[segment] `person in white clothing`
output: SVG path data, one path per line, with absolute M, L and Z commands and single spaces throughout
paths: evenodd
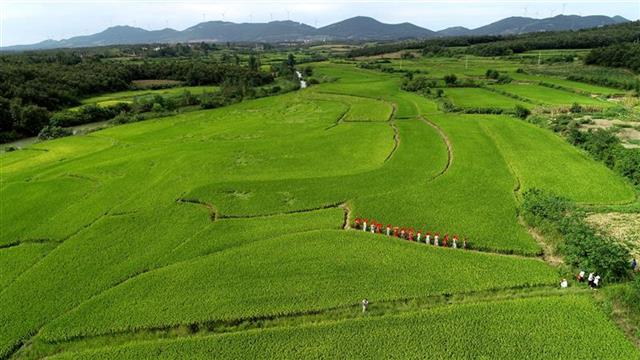
M 562 280 L 560 284 L 561 288 L 568 288 L 568 283 L 566 279 L 562 279 Z
M 595 277 L 593 281 L 593 287 L 591 288 L 595 289 L 599 287 L 600 279 L 601 279 L 599 275 L 595 276 Z
M 589 273 L 588 277 L 587 281 L 588 279 L 588 285 L 591 287 L 593 287 L 594 275 L 593 273 Z
M 361 303 L 362 305 L 362 312 L 365 313 L 367 311 L 369 303 L 368 299 L 364 298 L 366 299 L 363 299 Z
M 579 282 L 584 282 L 585 278 L 585 272 L 582 270 L 578 273 L 577 279 Z
M 367 229 L 367 221 L 366 218 L 363 222 L 363 231 L 365 231 L 366 233 Z

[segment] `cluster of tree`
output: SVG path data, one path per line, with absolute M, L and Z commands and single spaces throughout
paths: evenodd
M 488 69 L 485 74 L 486 78 L 494 80 L 497 83 L 501 84 L 505 84 L 509 83 L 513 80 L 512 79 L 508 74 L 504 73 L 500 73 L 499 71 L 492 69 Z
M 523 195 L 522 214 L 528 224 L 537 228 L 549 235 L 559 234 L 563 240 L 557 245 L 556 250 L 563 255 L 568 264 L 580 270 L 596 272 L 608 281 L 620 281 L 628 278 L 631 273 L 630 261 L 631 257 L 628 249 L 616 240 L 605 237 L 589 226 L 585 220 L 584 213 L 578 209 L 572 201 L 549 192 L 535 188 L 526 191 Z
M 5 142 L 17 138 L 36 135 L 47 124 L 50 113 L 68 107 L 78 105 L 81 98 L 95 94 L 124 90 L 130 88 L 132 80 L 145 79 L 164 79 L 177 80 L 190 85 L 217 85 L 227 82 L 246 88 L 268 84 L 274 80 L 272 74 L 259 71 L 257 62 L 251 66 L 236 65 L 205 59 L 175 59 L 147 61 L 140 63 L 84 60 L 75 53 L 56 53 L 8 55 L 0 57 L 0 141 Z
M 477 44 L 468 47 L 466 51 L 471 54 L 482 56 L 501 56 L 533 50 L 552 49 L 563 49 L 592 48 L 606 46 L 619 43 L 636 41 L 640 36 L 640 21 L 633 22 L 576 31 L 569 31 L 542 33 L 532 33 L 509 37 L 494 42 Z
M 347 57 L 353 58 L 363 56 L 372 56 L 401 51 L 408 49 L 414 49 L 423 51 L 423 53 L 435 50 L 442 51 L 446 48 L 457 47 L 463 47 L 478 44 L 491 42 L 500 40 L 505 38 L 500 36 L 462 36 L 458 37 L 450 37 L 421 40 L 406 41 L 368 46 L 354 49 L 347 53 Z
M 422 49 L 424 54 L 451 54 L 458 53 L 458 50 L 450 49 L 445 50 L 444 48 L 451 48 L 466 47 L 466 53 L 482 56 L 503 56 L 533 50 L 551 49 L 592 48 L 606 46 L 619 43 L 636 41 L 640 36 L 640 21 L 632 22 L 576 31 L 542 32 L 517 35 L 495 36 L 467 36 L 430 39 L 419 41 L 407 41 L 375 45 L 354 49 L 348 53 L 347 57 L 371 56 L 400 51 L 407 49 Z
M 429 93 L 432 88 L 436 87 L 436 81 L 429 79 L 424 76 L 418 76 L 414 77 L 412 76 L 410 77 L 406 77 L 403 81 L 401 85 L 401 89 L 407 91 L 425 93 Z
M 627 68 L 637 72 L 640 72 L 640 43 L 622 43 L 618 44 L 614 44 L 609 46 L 592 49 L 587 55 L 584 60 L 586 64 L 592 64 L 610 67 L 616 67 Z

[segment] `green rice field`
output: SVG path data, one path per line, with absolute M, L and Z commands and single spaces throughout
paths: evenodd
M 440 111 L 436 99 L 400 90 L 403 75 L 357 68 L 353 63 L 311 62 L 315 77 L 333 80 L 281 95 L 248 100 L 215 109 L 202 110 L 106 128 L 91 133 L 36 143 L 21 150 L 0 155 L 0 358 L 22 359 L 267 358 L 313 358 L 640 359 L 640 350 L 602 310 L 593 291 L 572 282 L 570 289 L 557 289 L 567 270 L 545 261 L 543 246 L 519 218 L 521 194 L 534 187 L 557 192 L 583 205 L 606 206 L 634 203 L 638 193 L 630 182 L 552 133 L 509 115 L 466 114 Z M 607 106 L 607 101 L 570 91 L 537 85 L 532 77 L 520 78 L 532 82 L 495 85 L 496 89 L 525 98 L 529 102 L 481 88 L 444 88 L 444 95 L 459 107 L 514 109 L 515 105 L 552 108 L 572 104 Z M 455 72 L 461 76 L 482 77 L 489 67 L 515 74 L 517 62 L 471 57 L 392 61 L 392 66 L 425 70 L 431 78 Z M 354 229 L 355 217 L 420 231 L 460 236 L 460 248 L 444 248 Z M 154 91 L 132 91 L 100 95 L 83 101 L 103 105 L 143 96 L 216 91 L 217 87 L 185 87 Z M 596 94 L 609 95 L 606 88 L 555 79 L 558 85 Z M 364 314 L 358 304 L 365 298 L 371 302 Z

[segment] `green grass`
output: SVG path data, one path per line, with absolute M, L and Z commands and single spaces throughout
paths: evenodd
M 271 354 L 278 354 L 278 358 L 394 358 L 423 359 L 427 353 L 429 358 L 480 358 L 503 359 L 521 358 L 534 359 L 565 358 L 640 359 L 640 353 L 586 296 L 565 296 L 557 298 L 515 300 L 481 304 L 458 305 L 396 316 L 375 317 L 294 327 L 288 327 L 202 337 L 186 337 L 182 339 L 132 343 L 127 345 L 75 353 L 64 353 L 55 359 L 156 359 L 188 357 L 193 359 L 222 358 L 269 358 Z

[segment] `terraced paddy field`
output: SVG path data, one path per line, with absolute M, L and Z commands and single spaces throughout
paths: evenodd
M 433 100 L 399 90 L 401 77 L 329 62 L 313 64 L 314 74 L 335 80 L 292 93 L 248 101 L 229 106 L 114 127 L 84 135 L 42 142 L 23 150 L 0 154 L 0 229 L 0 358 L 211 358 L 424 357 L 427 353 L 436 358 L 640 358 L 640 352 L 595 304 L 591 293 L 577 286 L 564 292 L 555 288 L 561 277 L 559 270 L 542 260 L 542 248 L 518 218 L 519 194 L 533 186 L 556 191 L 586 204 L 622 204 L 634 201 L 636 192 L 626 181 L 548 132 L 508 116 L 441 113 Z M 469 249 L 437 247 L 352 229 L 355 217 L 467 238 Z M 363 314 L 357 304 L 368 297 L 371 309 Z M 459 93 L 461 101 L 479 101 Z
M 589 105 L 603 107 L 611 106 L 611 104 L 599 99 L 586 96 L 586 95 L 577 94 L 562 90 L 534 84 L 512 84 L 496 85 L 495 89 L 519 96 L 541 104 L 560 105 L 570 105 L 574 103 L 582 105 Z
M 522 101 L 488 90 L 480 88 L 449 88 L 444 90 L 444 95 L 450 99 L 455 106 L 462 108 L 487 108 L 506 109 L 511 110 L 517 105 L 528 107 L 532 107 L 532 104 Z
M 96 104 L 100 106 L 108 106 L 123 102 L 128 103 L 132 102 L 137 98 L 144 98 L 154 96 L 156 95 L 166 97 L 176 96 L 181 94 L 185 91 L 188 91 L 195 95 L 197 95 L 208 92 L 215 92 L 219 90 L 219 87 L 213 86 L 180 86 L 164 89 L 160 89 L 154 90 L 146 89 L 117 92 L 93 97 L 82 100 L 82 105 L 91 104 Z

